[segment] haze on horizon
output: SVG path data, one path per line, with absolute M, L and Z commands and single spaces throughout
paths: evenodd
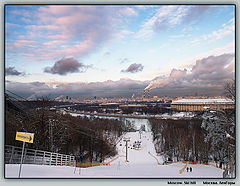
M 173 96 L 196 95 L 221 95 L 226 82 L 232 81 L 235 76 L 235 5 L 230 5 L 5 5 L 5 81 L 6 89 L 23 96 L 31 98 L 45 96 L 56 97 L 60 95 L 68 95 L 72 97 L 91 97 L 95 96 L 108 97 L 130 97 L 134 94 L 140 96 L 145 89 L 151 90 L 152 95 L 169 95 Z

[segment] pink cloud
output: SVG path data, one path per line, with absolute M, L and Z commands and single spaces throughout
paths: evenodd
M 27 54 L 30 52 L 34 54 L 36 60 L 43 60 L 55 58 L 61 58 L 65 56 L 69 56 L 80 57 L 89 54 L 103 45 L 109 42 L 119 32 L 115 29 L 116 21 L 118 18 L 118 13 L 119 9 L 110 9 L 103 6 L 61 6 L 55 5 L 57 6 L 44 6 L 39 8 L 36 12 L 36 17 L 38 18 L 34 25 L 29 25 L 24 28 L 27 30 L 26 34 L 17 36 L 20 39 L 12 43 L 8 43 L 9 47 L 13 53 L 16 48 L 18 50 L 22 49 L 22 54 Z M 34 50 L 29 51 L 28 46 L 36 44 Z M 41 39 L 41 42 L 35 43 L 29 41 L 33 41 L 37 39 Z
M 76 6 L 66 5 L 68 6 L 64 5 L 50 5 L 52 6 L 40 7 L 39 10 L 42 14 L 43 13 L 50 14 L 48 13 L 55 15 L 65 15 L 70 13 L 68 12 L 71 12 L 75 7 Z
M 11 52 L 23 57 L 27 60 L 36 61 L 54 60 L 68 56 L 72 56 L 78 58 L 92 53 L 115 39 L 121 39 L 127 35 L 132 33 L 124 28 L 119 30 L 118 24 L 125 20 L 122 15 L 134 16 L 138 14 L 135 9 L 128 7 L 121 7 L 115 6 L 111 8 L 104 6 L 90 6 L 86 5 L 76 6 L 66 5 L 68 6 L 59 5 L 49 6 L 42 6 L 36 9 L 34 17 L 34 24 L 30 25 L 24 26 L 26 32 L 17 36 L 17 40 L 15 42 L 7 41 L 8 48 L 8 52 Z M 40 41 L 35 43 L 23 42 L 23 40 L 36 41 Z
M 120 15 L 121 14 L 124 16 L 135 16 L 139 14 L 134 10 L 134 9 L 129 7 L 125 7 L 125 8 L 120 9 L 119 13 L 120 11 Z
M 90 50 L 94 48 L 96 44 L 91 40 L 86 40 L 82 42 L 77 44 L 70 47 L 67 47 L 59 51 L 59 53 L 64 53 L 70 55 L 75 55 L 73 56 L 80 55 L 84 55 L 88 53 L 89 51 Z

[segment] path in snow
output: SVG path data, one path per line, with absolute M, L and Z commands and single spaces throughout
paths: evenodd
M 151 132 L 143 132 L 140 140 L 140 134 L 137 132 L 130 132 L 132 133 L 128 133 L 124 136 L 127 138 L 130 138 L 130 142 L 128 142 L 128 158 L 129 162 L 127 163 L 130 165 L 136 165 L 144 164 L 153 165 L 157 165 L 157 161 L 150 155 L 149 156 L 149 152 L 155 154 L 154 146 L 152 142 L 152 137 Z M 122 138 L 122 140 L 117 146 L 119 150 L 119 155 L 126 155 L 126 148 L 125 143 Z M 133 145 L 135 141 L 141 141 L 141 147 L 139 150 L 135 150 L 133 147 Z M 122 163 L 125 159 L 125 158 L 120 158 L 122 159 Z M 119 145 L 122 144 L 122 146 Z
M 65 178 L 79 178 L 83 177 L 88 178 L 140 178 L 184 178 L 222 178 L 223 170 L 214 167 L 210 165 L 191 165 L 193 172 L 186 172 L 186 170 L 181 174 L 178 172 L 187 164 L 179 163 L 175 163 L 167 165 L 158 165 L 157 160 L 150 155 L 149 152 L 153 155 L 158 158 L 160 163 L 162 163 L 161 157 L 157 156 L 152 141 L 152 137 L 151 132 L 143 132 L 140 140 L 140 134 L 137 132 L 126 133 L 125 137 L 129 137 L 130 139 L 128 151 L 128 158 L 129 162 L 126 162 L 126 157 L 120 157 L 111 163 L 110 166 L 104 166 L 84 168 L 77 168 L 75 172 L 75 167 L 52 166 L 28 165 L 24 164 L 22 168 L 22 177 L 45 178 L 58 178 L 56 177 Z M 19 165 L 14 165 L 10 164 L 5 166 L 6 176 L 7 178 L 16 177 L 18 176 Z M 119 155 L 126 155 L 125 148 L 126 150 L 125 144 L 122 140 L 117 146 Z M 142 147 L 140 150 L 134 150 L 132 147 L 134 141 L 141 141 Z

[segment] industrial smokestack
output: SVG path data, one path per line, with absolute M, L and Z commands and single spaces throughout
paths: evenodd
M 144 98 L 150 98 L 150 90 L 145 88 L 142 96 Z

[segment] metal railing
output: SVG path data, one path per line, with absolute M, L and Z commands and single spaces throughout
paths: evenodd
M 34 164 L 43 165 L 68 166 L 75 166 L 76 163 L 75 156 L 67 155 L 56 153 L 38 150 L 25 148 L 24 151 L 23 164 Z M 8 145 L 5 145 L 5 150 L 4 154 L 5 164 L 20 164 L 21 158 L 22 148 Z

